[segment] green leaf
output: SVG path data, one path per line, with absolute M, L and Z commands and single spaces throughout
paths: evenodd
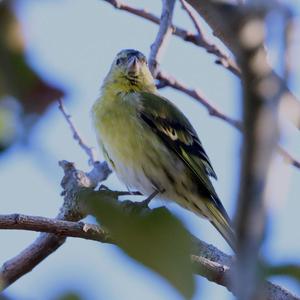
M 65 93 L 61 88 L 46 81 L 38 74 L 27 60 L 25 43 L 23 37 L 21 24 L 15 15 L 13 1 L 0 1 L 0 152 L 6 150 L 16 142 L 21 140 L 23 143 L 30 133 L 32 128 L 52 104 L 56 102 L 58 98 L 62 98 Z M 11 104 L 7 105 L 7 102 L 12 102 L 12 98 L 17 105 L 12 106 Z
M 55 299 L 58 300 L 80 300 L 84 299 L 82 298 L 75 292 L 68 292 L 66 293 L 65 293 L 57 298 Z
M 14 141 L 18 135 L 18 131 L 19 119 L 18 109 L 16 101 L 12 99 L 6 99 L 2 101 L 0 99 L 0 152 L 6 150 Z
M 266 272 L 268 276 L 287 276 L 295 280 L 300 284 L 300 266 L 295 264 L 282 264 L 278 265 L 270 266 L 266 267 Z
M 143 208 L 136 203 L 132 204 L 129 200 L 122 203 L 117 202 L 118 192 L 105 191 L 93 192 L 84 198 L 87 204 L 89 213 L 95 216 L 98 222 L 108 229 L 116 243 L 123 250 L 131 257 L 148 267 L 162 276 L 170 282 L 186 299 L 190 299 L 194 295 L 195 286 L 193 274 L 193 269 L 190 258 L 192 243 L 188 233 L 180 221 L 173 216 L 166 208 L 159 208 L 151 210 Z

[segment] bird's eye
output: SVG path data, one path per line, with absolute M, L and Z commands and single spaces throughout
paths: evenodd
M 145 58 L 144 56 L 140 58 L 141 62 L 145 63 L 147 65 L 148 64 L 147 61 L 146 56 Z
M 120 65 L 124 60 L 124 58 L 118 58 L 116 61 L 116 65 Z

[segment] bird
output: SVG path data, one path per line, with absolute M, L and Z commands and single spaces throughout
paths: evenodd
M 236 237 L 229 217 L 214 188 L 210 178 L 217 178 L 216 174 L 199 138 L 195 130 L 186 116 L 170 101 L 159 94 L 153 77 L 149 69 L 145 55 L 136 49 L 124 49 L 118 53 L 113 61 L 110 69 L 102 84 L 99 97 L 92 106 L 91 114 L 98 144 L 103 153 L 105 159 L 121 181 L 130 189 L 135 189 L 150 199 L 157 197 L 163 200 L 174 201 L 182 207 L 196 214 L 209 220 L 234 251 L 236 247 Z

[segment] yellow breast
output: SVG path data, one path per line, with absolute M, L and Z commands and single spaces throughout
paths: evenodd
M 116 97 L 116 99 L 107 99 L 107 96 L 103 96 L 94 104 L 92 112 L 93 116 L 93 121 L 99 143 L 103 149 L 103 146 L 108 154 L 116 159 L 123 161 L 130 161 L 137 158 L 136 156 L 141 154 L 142 149 L 141 148 L 145 142 L 144 133 L 136 112 L 136 101 L 138 101 L 137 97 L 133 93 L 130 98 L 126 97 Z

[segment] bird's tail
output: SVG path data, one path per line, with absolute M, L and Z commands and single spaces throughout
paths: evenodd
M 208 216 L 207 216 L 212 224 L 214 226 L 227 242 L 234 252 L 235 250 L 236 252 L 236 236 L 231 224 L 231 222 L 223 206 L 219 200 L 220 199 L 218 199 L 213 202 L 214 201 L 210 201 L 207 203 L 207 207 L 210 215 Z

